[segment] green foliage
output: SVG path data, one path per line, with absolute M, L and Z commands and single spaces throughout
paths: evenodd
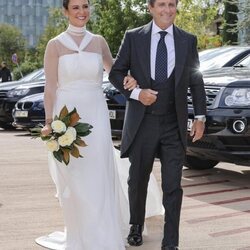
M 13 74 L 13 79 L 16 80 L 20 79 L 22 76 L 20 72 L 21 71 L 23 75 L 24 76 L 39 68 L 36 63 L 31 62 L 27 60 L 28 61 L 24 60 L 24 62 L 20 64 L 19 69 L 16 65 L 12 72 Z
M 223 42 L 227 44 L 237 44 L 238 40 L 238 36 L 237 27 L 238 19 L 237 15 L 239 10 L 238 9 L 238 1 L 228 1 L 226 0 L 224 4 L 225 7 L 224 12 L 224 20 L 225 20 L 223 28 Z
M 145 24 L 151 19 L 149 15 L 145 4 L 145 0 L 126 0 L 122 1 L 112 0 L 93 0 L 92 3 L 94 9 L 89 27 L 94 33 L 100 34 L 105 37 L 110 47 L 113 56 L 115 56 L 119 48 L 122 39 L 126 30 L 129 29 L 140 26 Z
M 6 61 L 10 69 L 12 69 L 13 64 L 11 60 L 11 58 L 12 54 L 17 53 L 20 63 L 23 59 L 25 54 L 25 39 L 21 33 L 19 29 L 14 26 L 7 24 L 0 24 L 0 58 L 1 62 L 2 60 Z
M 181 0 L 178 5 L 178 13 L 176 19 L 176 25 L 181 28 L 191 33 L 196 35 L 198 39 L 198 47 L 201 49 L 220 46 L 221 44 L 221 40 L 220 36 L 216 34 L 218 32 L 212 30 L 217 28 L 213 28 L 214 23 L 218 16 L 218 11 L 220 4 L 215 1 L 213 4 L 210 0 L 199 0 L 195 1 L 185 0 Z
M 227 5 L 228 6 L 232 5 L 236 9 L 233 9 L 231 15 L 234 22 L 234 25 L 228 27 L 229 32 L 235 36 L 236 36 L 238 32 L 241 36 L 240 40 L 241 44 L 250 44 L 250 0 L 243 1 L 233 0 L 225 0 Z M 231 24 L 233 20 L 230 20 L 230 16 L 229 15 L 228 20 L 229 24 Z M 237 16 L 239 17 L 237 20 Z M 225 11 L 226 13 L 226 8 Z
M 36 53 L 35 53 L 33 58 L 33 62 L 36 62 L 39 66 L 43 65 L 43 60 L 44 54 L 48 41 L 59 34 L 67 28 L 68 24 L 68 23 L 62 12 L 61 8 L 52 8 L 54 9 L 50 9 L 49 17 L 47 26 L 46 27 L 44 32 L 40 38 L 38 42 L 38 44 L 36 48 Z

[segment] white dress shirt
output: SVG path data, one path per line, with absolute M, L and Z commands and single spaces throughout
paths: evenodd
M 154 80 L 155 78 L 155 66 L 156 56 L 157 46 L 160 39 L 160 35 L 159 32 L 163 30 L 158 27 L 153 20 L 152 27 L 151 38 L 150 59 L 151 78 Z M 174 42 L 173 29 L 173 25 L 172 25 L 166 29 L 167 34 L 165 37 L 165 42 L 167 47 L 168 57 L 168 68 L 167 70 L 168 74 L 168 78 L 170 76 L 175 66 L 175 49 Z M 139 99 L 139 94 L 141 90 L 140 87 L 133 89 L 130 98 L 137 100 Z

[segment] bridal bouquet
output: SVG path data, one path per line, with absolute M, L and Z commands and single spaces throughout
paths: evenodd
M 77 111 L 75 107 L 70 113 L 65 105 L 60 112 L 59 116 L 55 116 L 51 124 L 52 131 L 49 135 L 45 136 L 41 135 L 41 130 L 43 127 L 43 125 L 38 125 L 37 127 L 30 129 L 31 135 L 34 138 L 41 138 L 44 142 L 45 140 L 48 151 L 52 152 L 54 156 L 59 162 L 63 162 L 68 166 L 70 159 L 70 155 L 76 158 L 83 157 L 80 153 L 78 147 L 83 147 L 87 146 L 85 142 L 80 138 L 86 136 L 91 133 L 92 126 L 87 123 L 83 123 L 79 122 L 80 118 L 79 113 L 78 115 Z

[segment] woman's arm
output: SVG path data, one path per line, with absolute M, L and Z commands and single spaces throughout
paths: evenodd
M 44 98 L 45 116 L 45 126 L 42 131 L 44 135 L 48 134 L 51 130 L 51 129 L 50 125 L 53 119 L 53 111 L 58 81 L 58 55 L 55 40 L 52 40 L 48 42 L 45 52 L 44 59 L 44 66 L 46 83 L 45 84 Z

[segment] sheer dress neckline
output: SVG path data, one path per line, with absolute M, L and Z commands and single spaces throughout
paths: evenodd
M 67 27 L 66 32 L 70 34 L 70 35 L 77 36 L 81 36 L 81 37 L 85 35 L 86 31 L 86 26 L 80 27 L 73 26 L 72 24 L 69 24 L 68 29 Z

